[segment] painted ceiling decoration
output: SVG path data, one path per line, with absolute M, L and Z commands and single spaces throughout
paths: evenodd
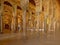
M 12 5 L 7 1 L 5 1 L 4 4 L 5 4 L 12 7 Z

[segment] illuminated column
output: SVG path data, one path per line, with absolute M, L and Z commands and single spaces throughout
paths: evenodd
M 16 30 L 16 13 L 17 5 L 13 5 L 13 12 L 12 19 L 11 28 L 12 32 L 15 32 Z
M 0 1 L 0 31 L 2 34 L 2 19 L 3 7 L 3 1 Z
M 52 0 L 52 16 L 51 21 L 52 19 L 52 24 L 51 24 L 53 28 L 52 31 L 55 31 L 55 26 L 56 22 L 55 15 L 55 10 L 56 6 L 55 8 L 56 2 L 56 0 Z
M 47 22 L 47 18 L 49 14 L 49 4 L 50 0 L 43 0 L 44 10 L 44 30 L 46 33 L 48 29 Z
M 41 11 L 42 13 L 42 0 L 35 0 L 36 6 L 36 10 L 35 14 L 37 15 L 37 20 L 36 29 L 37 27 L 36 31 L 39 31 L 39 25 L 40 19 L 39 21 L 40 17 L 39 19 L 40 15 Z
M 52 1 L 54 0 L 50 0 L 50 6 L 49 10 L 50 14 L 49 12 L 50 18 L 50 22 L 49 27 L 49 31 L 52 31 L 56 29 L 54 29 L 55 27 L 55 12 L 54 1 L 56 0 Z
M 23 11 L 23 17 L 22 15 L 23 19 L 23 34 L 25 37 L 26 31 L 26 10 Z
M 21 7 L 23 11 L 23 16 L 22 14 L 23 22 L 23 35 L 26 36 L 26 12 L 29 2 L 29 0 L 21 0 L 20 3 Z
M 40 17 L 39 12 L 36 12 L 37 18 L 36 30 L 37 31 L 39 31 L 39 15 Z
M 49 9 L 50 21 L 48 28 L 49 30 L 48 31 L 52 30 L 51 29 L 51 25 L 53 18 L 52 20 L 53 14 L 53 5 L 52 0 L 50 0 L 49 6 L 50 8 Z
M 29 8 L 29 15 L 30 13 L 29 22 L 29 27 L 30 25 L 29 29 L 31 29 L 31 22 L 32 24 L 31 17 L 32 19 L 31 15 L 32 17 L 32 12 Z

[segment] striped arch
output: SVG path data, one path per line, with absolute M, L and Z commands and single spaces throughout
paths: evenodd
M 13 4 L 9 1 L 4 1 L 4 5 L 5 4 L 9 6 L 13 7 Z
M 5 4 L 12 7 L 12 4 L 10 2 L 6 1 L 4 1 L 4 5 Z

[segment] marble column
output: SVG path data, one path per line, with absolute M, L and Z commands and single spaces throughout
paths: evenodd
M 35 14 L 37 15 L 37 22 L 36 27 L 36 31 L 39 31 L 39 27 L 40 19 L 39 21 L 40 17 L 40 13 L 42 12 L 42 0 L 35 0 L 36 6 L 36 10 Z
M 11 28 L 12 32 L 15 32 L 16 30 L 16 10 L 17 12 L 16 8 L 17 10 L 17 5 L 13 5 L 13 12 L 12 19 Z
M 29 21 L 28 23 L 29 27 L 29 31 L 31 27 L 30 28 L 31 22 L 31 12 L 29 12 L 30 13 L 29 20 L 28 18 Z
M 36 31 L 39 31 L 39 15 L 40 17 L 39 12 L 36 12 L 37 18 L 36 16 L 37 22 L 36 27 Z
M 55 31 L 55 26 L 56 22 L 55 17 L 55 0 L 51 0 L 52 5 L 51 3 L 52 9 L 51 8 L 52 12 L 51 10 L 52 15 L 51 13 L 52 17 L 51 18 L 52 22 L 51 23 L 52 27 L 52 31 Z
M 54 4 L 53 0 L 50 0 L 49 9 L 50 20 L 49 27 L 49 31 L 50 31 L 54 30 L 55 26 L 55 22 L 54 19 L 55 21 L 54 17 L 55 18 L 54 14 L 55 16 L 54 12 L 55 8 L 54 10 L 54 6 L 53 2 Z
M 29 16 L 30 24 L 28 25 L 34 25 L 34 20 L 32 20 L 33 16 L 32 18 L 33 13 L 32 15 L 32 10 L 29 9 L 30 18 Z M 30 27 L 31 31 L 35 30 L 34 29 L 34 26 Z
M 23 17 L 22 15 L 23 21 L 23 34 L 25 37 L 26 31 L 26 10 L 23 11 Z
M 3 7 L 3 1 L 1 1 L 0 4 L 0 31 L 2 34 L 2 19 Z
M 49 14 L 49 4 L 50 0 L 43 0 L 44 5 L 43 3 L 44 7 L 44 31 L 47 32 L 48 30 L 47 19 L 47 18 Z
M 52 26 L 51 25 L 53 18 L 52 20 L 53 14 L 53 5 L 52 0 L 50 0 L 49 7 L 49 13 L 50 17 L 48 18 L 50 18 L 50 22 L 48 26 L 48 28 L 49 30 L 47 31 L 50 31 Z
M 26 36 L 26 11 L 29 4 L 29 0 L 23 0 L 19 2 L 21 3 L 20 4 L 23 11 L 22 20 L 23 18 L 23 35 Z

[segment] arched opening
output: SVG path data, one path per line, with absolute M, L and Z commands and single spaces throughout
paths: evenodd
M 17 12 L 16 17 L 17 15 L 16 20 L 17 20 L 16 23 L 17 23 L 16 28 L 17 28 L 16 32 L 18 32 L 22 31 L 23 26 L 22 28 L 23 23 L 22 25 L 23 21 L 22 23 L 22 8 L 19 6 L 17 6 Z
M 3 25 L 2 23 L 2 32 L 5 33 L 10 33 L 11 31 L 11 22 L 13 10 L 12 3 L 11 5 L 8 1 L 4 1 L 3 7 L 3 11 L 2 20 Z
M 12 7 L 12 5 L 7 1 L 5 1 L 4 4 L 5 4 Z

